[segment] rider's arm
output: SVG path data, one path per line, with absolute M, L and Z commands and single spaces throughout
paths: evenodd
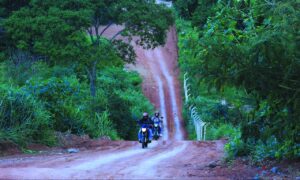
M 154 123 L 153 119 L 150 119 L 150 124 L 154 125 Z
M 142 124 L 142 120 L 138 120 L 137 122 L 140 127 Z

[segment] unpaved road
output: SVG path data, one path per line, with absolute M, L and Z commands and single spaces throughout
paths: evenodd
M 136 142 L 122 141 L 107 142 L 95 148 L 85 150 L 75 154 L 68 154 L 64 153 L 60 154 L 48 155 L 19 156 L 5 157 L 0 159 L 0 179 L 67 179 L 71 178 L 118 179 L 129 179 L 133 178 L 142 179 L 156 178 L 195 179 L 203 178 L 214 179 L 218 178 L 226 179 L 230 173 L 223 170 L 219 165 L 213 169 L 207 166 L 212 163 L 218 164 L 224 155 L 223 149 L 225 141 L 198 142 L 186 141 L 184 140 L 186 136 L 183 126 L 181 111 L 182 102 L 181 99 L 180 84 L 178 80 L 177 57 L 177 38 L 175 28 L 171 28 L 168 34 L 168 38 L 165 47 L 160 47 L 153 50 L 145 50 L 139 47 L 135 47 L 138 58 L 135 66 L 129 66 L 128 69 L 136 70 L 144 77 L 143 88 L 144 93 L 161 112 L 164 117 L 164 130 L 162 140 L 150 144 L 148 149 L 142 149 L 140 144 Z M 108 37 L 117 32 L 120 27 L 114 26 L 106 34 Z

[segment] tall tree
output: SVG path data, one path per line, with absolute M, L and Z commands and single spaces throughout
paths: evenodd
M 23 7 L 28 6 L 30 0 L 0 0 L 0 57 L 2 54 L 2 56 L 4 55 L 4 51 L 7 50 L 8 47 L 11 46 L 10 40 L 7 36 L 6 31 L 3 25 L 4 20 L 10 16 L 12 12 L 16 11 Z

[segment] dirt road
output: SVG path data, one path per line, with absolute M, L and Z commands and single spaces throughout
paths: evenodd
M 99 142 L 99 144 L 75 154 L 61 153 L 41 155 L 23 155 L 0 158 L 0 179 L 67 179 L 71 178 L 112 179 L 130 179 L 134 178 L 141 179 L 157 178 L 194 179 L 204 178 L 213 179 L 226 179 L 231 176 L 231 172 L 221 167 L 220 164 L 224 153 L 223 148 L 225 141 L 198 142 L 186 141 L 184 140 L 186 136 L 183 126 L 181 111 L 182 102 L 181 99 L 180 84 L 178 80 L 177 57 L 177 42 L 175 28 L 169 30 L 167 42 L 165 47 L 160 47 L 153 50 L 145 50 L 139 47 L 135 47 L 138 58 L 135 66 L 127 67 L 132 70 L 136 70 L 144 77 L 143 88 L 144 93 L 161 112 L 164 117 L 164 124 L 163 139 L 159 141 L 151 143 L 148 149 L 142 149 L 140 144 L 136 142 L 124 141 L 112 141 Z M 107 36 L 114 34 L 121 27 L 112 27 Z
M 215 174 L 209 173 L 210 169 L 207 165 L 212 161 L 216 161 L 222 157 L 223 142 L 219 141 L 202 143 L 185 141 L 178 141 L 174 142 L 153 142 L 148 149 L 141 149 L 140 145 L 134 142 L 118 142 L 116 147 L 107 145 L 107 150 L 96 149 L 83 151 L 77 154 L 68 154 L 46 155 L 42 156 L 5 158 L 0 161 L 0 179 L 59 179 L 79 178 L 104 179 L 130 179 L 135 178 L 139 179 L 164 178 L 183 178 L 216 177 Z

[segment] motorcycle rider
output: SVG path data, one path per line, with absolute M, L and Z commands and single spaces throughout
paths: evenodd
M 148 139 L 150 143 L 152 139 L 152 130 L 154 123 L 149 117 L 147 112 L 144 112 L 143 115 L 142 119 L 139 120 L 138 123 L 140 126 L 141 128 L 143 125 L 147 125 L 148 127 Z M 141 142 L 142 136 L 141 129 L 138 133 L 139 142 Z
M 157 123 L 158 125 L 158 130 L 159 136 L 162 136 L 161 130 L 162 128 L 162 118 L 164 117 L 161 117 L 159 111 L 156 111 L 154 115 L 151 119 L 152 119 L 153 123 Z

